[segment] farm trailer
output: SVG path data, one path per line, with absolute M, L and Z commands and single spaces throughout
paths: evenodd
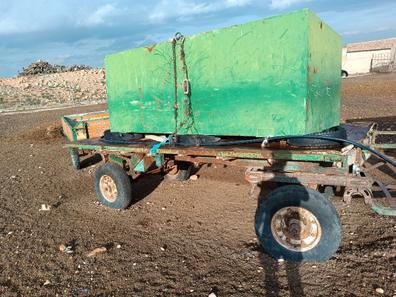
M 95 173 L 95 187 L 100 203 L 110 208 L 125 209 L 133 202 L 133 189 L 131 181 L 143 174 L 152 173 L 163 173 L 165 178 L 180 181 L 188 180 L 193 165 L 198 166 L 205 164 L 221 164 L 246 168 L 245 179 L 253 186 L 250 195 L 254 196 L 256 187 L 265 187 L 266 182 L 273 182 L 278 186 L 267 195 L 260 191 L 255 220 L 255 230 L 262 248 L 273 257 L 297 261 L 323 261 L 329 259 L 336 251 L 340 245 L 342 234 L 340 219 L 332 203 L 332 199 L 335 189 L 341 189 L 344 202 L 350 204 L 353 197 L 364 197 L 364 202 L 380 215 L 396 215 L 395 199 L 391 196 L 396 189 L 395 185 L 385 183 L 375 179 L 370 175 L 372 171 L 394 161 L 388 157 L 379 153 L 386 161 L 377 161 L 373 166 L 367 162 L 374 149 L 393 151 L 396 147 L 394 143 L 377 143 L 378 136 L 383 134 L 387 137 L 396 136 L 396 131 L 378 131 L 375 123 L 344 124 L 343 128 L 347 131 L 347 138 L 339 147 L 325 148 L 308 148 L 294 145 L 289 138 L 240 139 L 226 138 L 216 142 L 198 137 L 182 142 L 173 135 L 148 135 L 136 140 L 107 140 L 102 136 L 109 124 L 107 111 L 62 117 L 64 132 L 69 141 L 65 146 L 70 152 L 73 168 L 80 169 L 80 159 L 100 154 L 102 163 Z M 356 142 L 356 145 L 347 144 L 347 141 Z

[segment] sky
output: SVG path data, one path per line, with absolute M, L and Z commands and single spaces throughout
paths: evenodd
M 307 7 L 314 11 L 326 23 L 342 36 L 344 43 L 396 37 L 396 0 L 207 0 L 203 1 L 193 0 L 150 0 L 144 1 L 120 0 L 0 0 L 0 77 L 15 76 L 22 68 L 37 60 L 46 60 L 52 63 L 69 65 L 74 64 L 85 64 L 95 67 L 102 67 L 104 55 L 123 50 L 147 45 L 167 40 L 180 30 L 185 36 L 280 14 Z

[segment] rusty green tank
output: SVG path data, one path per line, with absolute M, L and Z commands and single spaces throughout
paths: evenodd
M 340 108 L 341 37 L 309 10 L 305 9 L 300 11 L 186 37 L 179 34 L 171 40 L 153 45 L 129 50 L 106 56 L 105 61 L 110 125 L 112 132 L 159 133 L 241 136 L 255 136 L 260 137 L 280 135 L 297 135 L 321 131 L 339 124 Z

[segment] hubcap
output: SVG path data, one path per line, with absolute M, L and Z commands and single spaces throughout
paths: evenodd
M 114 202 L 117 198 L 118 193 L 115 181 L 111 177 L 107 175 L 102 175 L 99 182 L 100 190 L 105 199 L 109 201 L 110 202 Z
M 279 244 L 288 249 L 293 251 L 304 252 L 312 249 L 319 243 L 321 236 L 321 227 L 319 222 L 315 215 L 306 209 L 301 207 L 284 207 L 277 211 L 272 218 L 271 223 L 271 231 L 275 239 Z

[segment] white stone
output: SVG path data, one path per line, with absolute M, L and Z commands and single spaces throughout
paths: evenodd
M 380 294 L 384 294 L 384 290 L 381 288 L 376 288 L 375 291 Z
M 191 175 L 190 178 L 190 180 L 194 180 L 192 181 L 198 180 L 199 176 L 198 178 L 198 175 Z

